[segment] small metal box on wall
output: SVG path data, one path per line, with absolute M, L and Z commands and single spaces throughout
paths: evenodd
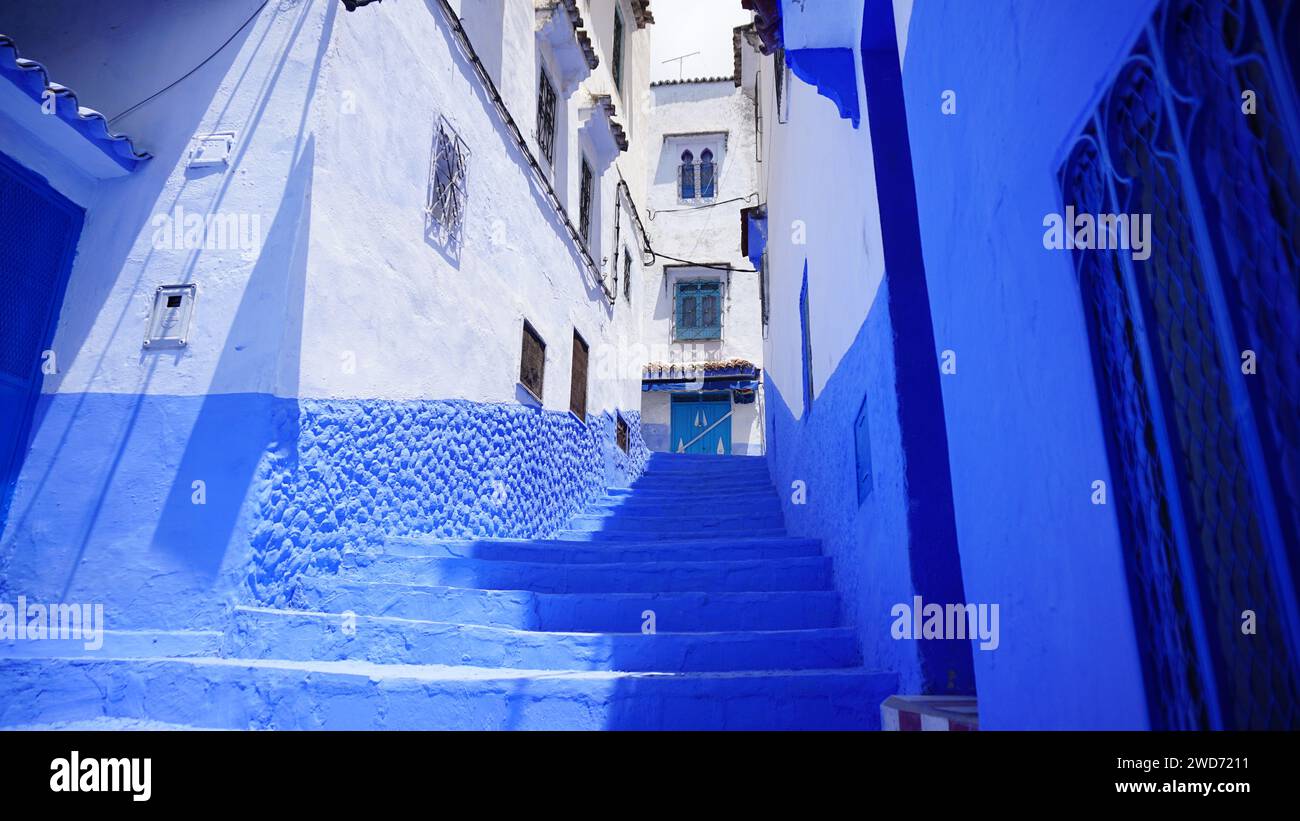
M 194 283 L 176 285 L 158 286 L 155 292 L 153 305 L 150 315 L 147 333 L 142 346 L 147 349 L 160 349 L 185 347 L 193 314 L 193 308 L 198 288 Z

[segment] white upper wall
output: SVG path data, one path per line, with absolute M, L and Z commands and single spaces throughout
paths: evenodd
M 55 162 L 44 163 L 53 182 L 88 209 L 55 342 L 61 373 L 47 377 L 43 390 L 186 394 L 264 392 L 293 397 L 423 398 L 517 402 L 522 320 L 527 318 L 548 342 L 545 406 L 567 409 L 573 329 L 591 343 L 593 360 L 635 332 L 639 319 L 624 299 L 611 308 L 488 97 L 456 45 L 437 1 L 373 4 L 348 14 L 336 0 L 270 3 L 224 51 L 176 88 L 122 121 L 121 131 L 144 123 L 155 157 L 127 178 L 105 181 L 82 178 Z M 189 57 L 199 61 L 199 35 L 178 15 L 165 27 L 152 20 L 120 41 L 96 27 L 94 15 L 66 14 L 90 27 L 84 32 L 60 29 L 44 42 L 33 22 L 30 55 L 54 65 L 113 65 L 123 51 L 162 49 L 192 37 Z M 491 45 L 473 42 L 526 137 L 535 145 L 537 59 L 532 7 L 519 14 L 522 0 L 501 4 L 500 30 L 478 23 L 479 38 L 500 31 L 500 56 L 493 70 Z M 424 214 L 432 146 L 438 117 L 444 117 L 469 149 L 463 246 L 457 258 L 426 241 Z M 155 224 L 179 206 L 187 214 L 235 214 L 259 225 L 256 247 L 225 250 L 155 247 Z M 156 285 L 197 282 L 199 292 L 188 347 L 178 352 L 141 352 L 145 324 Z M 594 247 L 612 244 L 616 167 L 635 189 L 645 187 L 638 136 L 632 129 L 632 150 L 618 156 L 598 185 Z M 639 379 L 592 371 L 588 406 L 593 411 L 639 405 Z M 560 151 L 576 156 L 578 109 L 590 106 L 591 92 L 612 88 L 603 63 L 585 84 L 562 101 Z M 192 136 L 228 130 L 236 134 L 228 168 L 188 169 L 186 160 Z M 629 88 L 645 82 L 649 40 L 626 8 Z M 569 161 L 553 177 L 570 218 L 577 225 L 577 163 Z M 36 161 L 28 138 L 0 128 L 0 150 Z M 208 27 L 229 36 L 250 13 L 242 5 Z M 155 90 L 185 72 L 170 67 L 142 84 Z M 623 243 L 633 241 L 624 209 Z M 583 11 L 597 21 L 602 2 Z M 43 20 L 49 8 L 26 12 Z
M 762 341 L 758 274 L 743 272 L 754 267 L 740 249 L 741 209 L 758 203 L 755 169 L 754 115 L 751 99 L 730 80 L 719 82 L 658 85 L 651 88 L 654 101 L 647 144 L 655 152 L 648 164 L 647 227 L 659 258 L 643 284 L 643 334 L 650 361 L 689 361 L 691 357 L 712 360 L 740 357 L 762 366 Z M 723 288 L 722 340 L 678 343 L 674 339 L 674 284 L 681 279 L 719 279 Z M 712 149 L 717 166 L 717 195 L 711 200 L 682 201 L 678 186 L 682 151 L 690 149 L 697 163 L 704 148 Z M 678 260 L 742 269 L 736 273 L 689 265 Z
M 802 351 L 799 301 L 804 269 L 807 264 L 814 398 L 822 389 L 851 345 L 876 299 L 884 274 L 883 244 L 875 188 L 875 175 L 865 99 L 859 101 L 862 121 L 858 130 L 839 116 L 836 105 L 786 69 L 784 86 L 789 99 L 778 117 L 773 78 L 776 63 L 771 56 L 759 59 L 762 156 L 759 175 L 763 201 L 768 205 L 769 328 L 765 353 L 768 378 L 775 381 L 794 415 L 802 416 Z M 862 89 L 860 57 L 855 47 L 856 87 Z

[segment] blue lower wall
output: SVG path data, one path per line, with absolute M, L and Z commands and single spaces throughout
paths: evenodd
M 1082 309 L 1068 254 L 1043 249 L 1043 217 L 1061 209 L 1055 176 L 1064 146 L 1073 138 L 1154 8 L 1154 0 L 1063 0 L 1051 3 L 916 3 L 912 12 L 903 75 L 926 271 L 938 350 L 954 351 L 958 372 L 941 377 L 962 568 L 968 600 L 1000 603 L 1002 641 L 998 651 L 974 653 L 983 728 L 1141 728 L 1148 723 L 1117 522 L 1111 507 L 1091 504 L 1091 482 L 1110 478 Z M 956 114 L 943 114 L 941 96 L 949 89 L 956 93 Z
M 626 484 L 643 469 L 648 453 L 640 437 L 637 412 L 623 413 L 630 427 L 629 455 L 615 447 L 613 416 L 597 413 L 584 425 L 571 415 L 515 405 L 455 401 L 291 400 L 256 393 L 185 397 L 85 393 L 41 396 L 31 442 L 0 543 L 0 600 L 103 602 L 109 628 L 215 626 L 233 601 L 291 604 L 297 577 L 334 571 L 344 547 L 395 534 L 530 536 L 551 534 L 608 485 Z M 194 481 L 204 481 L 205 504 L 194 504 Z
M 905 471 L 898 416 L 892 353 L 893 336 L 885 303 L 888 291 L 883 284 L 874 305 L 852 343 L 806 415 L 797 419 L 784 399 L 782 384 L 769 376 L 765 385 L 769 466 L 781 500 L 789 533 L 822 539 L 826 554 L 834 558 L 835 588 L 841 595 L 848 625 L 854 626 L 862 644 L 864 667 L 898 673 L 901 692 L 919 693 L 924 689 L 916 642 L 891 638 L 891 608 L 898 603 L 911 603 L 914 592 L 910 572 Z M 873 459 L 873 489 L 859 506 L 854 451 L 854 422 L 865 397 L 867 402 Z M 804 482 L 807 503 L 796 504 L 794 482 Z M 785 392 L 801 390 L 796 378 L 783 385 Z

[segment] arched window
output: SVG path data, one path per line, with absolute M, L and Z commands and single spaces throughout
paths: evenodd
M 701 154 L 699 166 L 699 181 L 700 197 L 707 199 L 715 198 L 716 190 L 716 167 L 713 161 L 713 152 L 706 148 Z
M 681 164 L 679 172 L 679 183 L 681 199 L 686 200 L 694 199 L 696 195 L 696 181 L 694 155 L 689 149 L 681 154 Z

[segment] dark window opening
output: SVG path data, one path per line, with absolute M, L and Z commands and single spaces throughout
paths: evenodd
M 612 64 L 611 68 L 615 85 L 621 95 L 623 91 L 623 49 L 624 27 L 622 17 L 616 6 L 614 14 L 614 34 Z
M 629 448 L 629 429 L 627 423 L 620 413 L 618 413 L 616 423 L 616 441 L 617 445 L 625 454 Z
M 540 150 L 550 164 L 554 162 L 557 93 L 544 69 L 540 71 L 538 99 L 538 109 L 537 136 Z
M 696 181 L 694 157 L 692 151 L 686 150 L 681 154 L 681 163 L 679 176 L 680 180 L 680 197 L 684 200 L 694 199 L 696 195 Z
M 526 321 L 523 324 L 523 332 L 520 377 L 520 382 L 537 400 L 541 401 L 543 393 L 545 358 L 545 344 L 531 324 Z
M 177 308 L 181 306 L 182 299 L 182 295 L 169 295 L 167 298 L 166 307 L 171 308 Z
M 590 244 L 591 212 L 592 203 L 593 175 L 590 165 L 584 157 L 581 166 L 580 189 L 579 229 L 584 243 Z
M 702 152 L 699 167 L 699 190 L 701 198 L 710 199 L 715 197 L 716 167 L 713 161 L 713 153 L 710 149 L 706 149 Z
M 573 349 L 571 379 L 571 397 L 570 410 L 585 423 L 587 410 L 587 383 L 589 346 L 575 330 L 573 337 Z
M 624 280 L 623 285 L 623 289 L 625 300 L 630 302 L 632 263 L 632 257 L 628 249 L 624 247 L 623 262 L 623 274 Z

